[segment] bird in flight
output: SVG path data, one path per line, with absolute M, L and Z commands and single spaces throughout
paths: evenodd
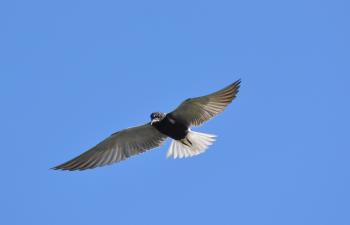
M 89 150 L 67 162 L 52 168 L 55 170 L 68 170 L 70 171 L 92 169 L 119 162 L 131 157 L 161 146 L 169 136 L 173 139 L 166 155 L 166 159 L 173 154 L 173 159 L 197 155 L 204 152 L 215 139 L 216 135 L 207 134 L 190 131 L 191 125 L 196 127 L 201 125 L 220 113 L 235 99 L 242 80 L 237 80 L 236 82 L 214 93 L 205 96 L 194 98 L 190 98 L 182 102 L 175 110 L 170 113 L 155 112 L 151 114 L 151 122 L 138 126 L 125 129 L 115 133 Z

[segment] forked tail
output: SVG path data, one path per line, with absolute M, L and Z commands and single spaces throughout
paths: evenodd
M 213 144 L 212 142 L 216 140 L 212 137 L 217 137 L 217 135 L 208 134 L 189 131 L 187 135 L 184 139 L 180 140 L 172 140 L 166 156 L 166 158 L 170 157 L 172 154 L 174 159 L 178 157 L 180 158 L 185 157 L 196 155 L 197 155 L 206 151 L 204 150 L 210 147 L 208 146 Z

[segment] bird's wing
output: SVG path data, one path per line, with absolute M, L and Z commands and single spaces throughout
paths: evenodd
M 199 126 L 206 122 L 223 111 L 236 97 L 236 95 L 240 86 L 241 80 L 237 80 L 237 81 L 230 85 L 214 93 L 204 96 L 195 98 L 191 98 L 186 100 L 181 103 L 181 105 L 172 112 L 168 114 L 170 117 L 180 121 L 184 123 L 189 126 Z
M 60 170 L 68 170 L 70 171 L 91 169 L 108 165 L 122 161 L 135 155 L 138 155 L 154 148 L 159 147 L 163 144 L 168 137 L 160 132 L 153 126 L 149 123 L 142 125 L 128 128 L 115 133 L 91 149 L 71 160 L 51 169 Z

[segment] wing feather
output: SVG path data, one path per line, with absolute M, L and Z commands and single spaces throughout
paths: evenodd
M 240 86 L 241 80 L 237 80 L 237 81 L 230 85 L 214 93 L 205 96 L 194 98 L 188 99 L 181 103 L 179 107 L 172 112 L 168 114 L 170 117 L 181 121 L 188 126 L 199 126 L 211 119 L 215 116 L 221 113 L 236 97 L 236 95 Z
M 125 129 L 113 134 L 109 137 L 91 149 L 67 162 L 53 168 L 51 169 L 60 170 L 68 170 L 70 171 L 91 169 L 108 165 L 122 161 L 133 156 L 141 154 L 147 151 L 161 146 L 168 137 L 160 132 L 153 126 L 148 123 L 146 124 Z

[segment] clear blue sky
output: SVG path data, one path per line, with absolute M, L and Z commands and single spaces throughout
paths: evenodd
M 324 224 L 350 224 L 350 40 L 350 1 L 83 1 L 0 1 L 0 49 L 1 147 L 0 224 L 7 224 L 212 224 L 267 225 Z M 153 111 L 170 112 L 185 99 L 209 94 L 230 84 L 242 77 L 241 89 L 237 97 L 222 114 L 200 127 L 191 130 L 218 135 L 217 141 L 204 154 L 184 159 L 165 159 L 170 140 L 161 148 L 110 166 L 79 172 L 48 170 L 84 152 L 118 130 L 148 122 Z

